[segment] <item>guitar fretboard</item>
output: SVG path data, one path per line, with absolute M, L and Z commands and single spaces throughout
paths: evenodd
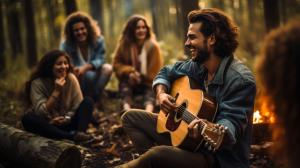
M 199 118 L 195 116 L 190 112 L 187 110 L 185 106 L 181 105 L 180 105 L 177 111 L 178 112 L 182 114 L 182 118 L 185 122 L 189 124 L 190 123 L 194 120 L 196 119 L 200 119 Z M 201 131 L 204 126 L 204 123 L 202 122 L 198 124 L 200 124 L 200 129 Z

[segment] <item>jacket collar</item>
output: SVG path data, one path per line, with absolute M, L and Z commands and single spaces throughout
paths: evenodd
M 227 71 L 227 70 L 233 59 L 233 56 L 232 55 L 224 58 L 223 58 L 219 66 L 214 78 L 211 82 L 211 84 L 215 84 L 222 85 L 224 81 L 224 77 Z

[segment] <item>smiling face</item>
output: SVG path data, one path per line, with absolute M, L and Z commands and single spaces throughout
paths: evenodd
M 191 59 L 195 62 L 203 63 L 207 60 L 209 56 L 209 52 L 208 47 L 207 38 L 199 31 L 202 23 L 196 22 L 198 23 L 191 23 L 189 26 L 188 32 L 187 35 L 187 39 L 185 43 L 185 46 L 190 49 L 191 55 Z
M 63 55 L 61 55 L 55 62 L 54 66 L 53 67 L 53 73 L 55 78 L 64 78 L 66 77 L 69 70 L 69 64 L 67 58 Z
M 86 42 L 88 34 L 87 29 L 84 23 L 82 22 L 78 22 L 74 24 L 73 24 L 72 28 L 74 36 L 77 42 L 82 43 L 82 42 Z
M 143 20 L 139 20 L 137 23 L 135 30 L 135 36 L 138 41 L 142 41 L 146 39 L 147 33 L 147 29 L 146 24 Z

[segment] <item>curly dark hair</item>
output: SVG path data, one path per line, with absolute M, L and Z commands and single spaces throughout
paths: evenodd
M 195 10 L 191 11 L 188 15 L 188 19 L 189 23 L 195 23 L 199 22 L 203 24 L 202 25 L 199 31 L 206 37 L 213 35 L 215 36 L 216 42 L 214 45 L 214 51 L 218 56 L 222 58 L 225 57 L 232 55 L 238 45 L 238 28 L 231 18 L 225 13 L 222 11 L 218 9 L 214 8 L 206 8 L 208 9 Z
M 273 135 L 274 141 L 277 142 L 277 149 L 275 153 L 280 153 L 280 160 L 284 160 L 285 167 L 292 168 L 299 167 L 298 160 L 300 153 L 299 141 L 300 137 L 300 133 L 294 129 L 299 127 L 300 116 L 299 97 L 298 99 L 297 91 L 300 84 L 299 71 L 300 73 L 300 64 L 299 60 L 300 52 L 300 23 L 296 21 L 293 21 L 288 24 L 269 33 L 266 37 L 259 56 L 256 61 L 256 68 L 258 80 L 263 88 L 263 94 L 268 96 L 269 103 L 273 105 L 274 109 L 273 109 L 276 116 L 276 124 L 274 128 Z
M 87 39 L 88 43 L 94 46 L 96 43 L 97 38 L 101 35 L 101 32 L 99 26 L 98 26 L 96 21 L 91 18 L 91 16 L 86 13 L 82 12 L 74 12 L 67 17 L 63 31 L 62 36 L 65 39 L 66 43 L 72 46 L 75 46 L 76 44 L 76 40 L 73 31 L 73 25 L 79 22 L 83 22 L 87 29 L 88 34 Z
M 54 65 L 56 61 L 59 57 L 63 56 L 66 58 L 69 65 L 69 68 L 67 73 L 73 72 L 73 68 L 70 62 L 70 58 L 68 54 L 66 52 L 59 50 L 52 50 L 45 54 L 39 62 L 31 74 L 29 80 L 26 82 L 25 87 L 25 96 L 28 106 L 30 103 L 30 90 L 32 81 L 38 78 L 54 78 L 53 69 Z

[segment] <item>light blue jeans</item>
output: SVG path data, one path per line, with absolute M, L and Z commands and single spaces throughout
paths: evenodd
M 84 96 L 88 96 L 93 98 L 96 103 L 101 96 L 102 92 L 107 84 L 111 76 L 112 72 L 112 67 L 111 65 L 106 63 L 107 64 L 103 64 L 98 70 L 91 70 L 85 73 L 79 80 L 81 86 L 81 90 L 82 90 Z

